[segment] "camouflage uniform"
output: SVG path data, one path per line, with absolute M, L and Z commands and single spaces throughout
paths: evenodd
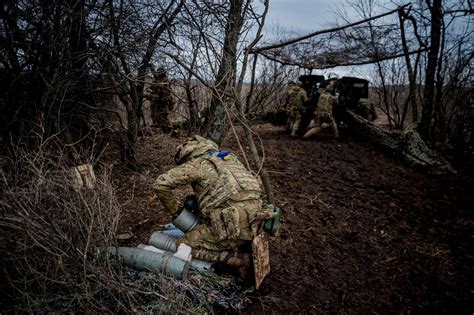
M 333 116 L 333 106 L 337 105 L 338 100 L 337 96 L 333 96 L 327 91 L 326 91 L 320 95 L 318 102 L 317 107 L 314 113 L 314 122 L 309 127 L 309 129 L 303 137 L 306 138 L 317 135 L 321 131 L 322 127 L 322 123 L 329 123 L 333 130 L 336 139 L 339 135 L 337 124 Z
M 240 246 L 250 241 L 256 236 L 260 223 L 269 216 L 262 208 L 261 189 L 256 178 L 249 173 L 235 155 L 229 153 L 224 155 L 218 151 L 217 145 L 211 141 L 198 136 L 196 136 L 187 142 L 188 146 L 194 146 L 194 150 L 190 150 L 184 163 L 159 176 L 154 185 L 156 195 L 169 211 L 174 212 L 178 211 L 178 202 L 171 191 L 181 185 L 191 184 L 199 203 L 201 219 L 199 225 L 177 241 L 177 245 L 185 243 L 193 248 L 193 257 L 209 261 L 223 261 L 226 255 L 223 251 Z M 186 142 L 180 149 L 187 149 Z
M 291 136 L 296 136 L 298 131 L 300 127 L 302 115 L 304 114 L 305 110 L 305 103 L 308 102 L 308 98 L 306 92 L 303 88 L 296 84 L 289 84 L 287 92 L 286 99 L 287 110 L 290 121 L 290 126 Z
M 170 122 L 168 118 L 169 113 L 173 110 L 174 105 L 171 91 L 170 82 L 167 77 L 166 70 L 161 68 L 154 72 L 154 81 L 149 89 L 149 93 L 147 97 L 150 101 L 151 118 L 154 126 L 159 127 L 163 132 L 167 133 L 171 131 L 172 127 Z
M 372 102 L 363 100 L 360 100 L 356 109 L 354 111 L 362 117 L 370 121 L 373 121 L 377 119 L 377 115 L 376 111 L 375 106 Z

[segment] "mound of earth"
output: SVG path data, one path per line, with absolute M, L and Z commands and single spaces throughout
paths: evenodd
M 270 175 L 277 203 L 283 210 L 284 224 L 279 237 L 271 240 L 271 272 L 258 291 L 249 296 L 250 302 L 245 311 L 249 313 L 275 312 L 280 313 L 384 313 L 391 312 L 456 313 L 473 311 L 473 219 L 462 210 L 472 204 L 472 197 L 460 201 L 459 192 L 465 190 L 455 176 L 428 176 L 408 169 L 367 143 L 346 137 L 336 140 L 329 137 L 306 141 L 290 138 L 281 126 L 261 125 L 256 128 L 264 147 L 264 163 Z M 171 219 L 159 202 L 149 202 L 153 183 L 157 176 L 174 166 L 172 157 L 176 146 L 183 140 L 158 134 L 141 139 L 138 154 L 142 173 L 116 172 L 115 179 L 123 206 L 123 211 L 119 231 L 131 233 L 134 237 L 123 241 L 123 245 L 135 246 L 146 241 L 152 233 Z M 231 133 L 221 146 L 241 156 L 235 137 Z M 189 193 L 190 189 L 177 191 L 178 196 L 183 197 Z

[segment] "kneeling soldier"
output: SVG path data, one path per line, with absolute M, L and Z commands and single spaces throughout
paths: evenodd
M 305 133 L 304 138 L 308 138 L 312 136 L 316 136 L 322 129 L 322 123 L 328 123 L 332 127 L 335 137 L 338 138 L 339 134 L 337 124 L 333 116 L 333 107 L 337 105 L 338 101 L 338 97 L 331 95 L 332 89 L 328 86 L 321 94 L 318 101 L 317 107 L 314 113 L 314 119 L 310 126 L 309 125 L 309 130 Z
M 167 210 L 173 213 L 178 211 L 178 201 L 171 191 L 179 186 L 191 184 L 199 204 L 200 222 L 194 229 L 177 240 L 177 246 L 184 243 L 193 248 L 192 256 L 198 259 L 227 264 L 237 267 L 239 278 L 244 279 L 251 262 L 250 253 L 234 250 L 250 245 L 256 235 L 263 221 L 272 217 L 274 213 L 270 210 L 262 208 L 261 189 L 257 180 L 234 155 L 226 151 L 220 151 L 216 143 L 199 136 L 194 136 L 178 147 L 175 157 L 175 161 L 178 166 L 159 176 L 154 184 L 155 193 Z

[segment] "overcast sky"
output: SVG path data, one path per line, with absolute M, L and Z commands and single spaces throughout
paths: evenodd
M 286 33 L 283 37 L 289 38 L 333 27 L 337 20 L 340 20 L 340 12 L 344 10 L 349 20 L 354 21 L 362 19 L 351 6 L 348 2 L 363 4 L 367 4 L 367 0 L 350 0 L 346 1 L 340 0 L 270 0 L 269 9 L 266 19 L 263 35 L 265 35 L 259 45 L 276 42 L 282 39 L 282 32 Z M 356 76 L 363 77 L 370 80 L 373 72 L 373 66 L 340 67 L 323 71 L 315 71 L 312 73 L 326 75 L 330 72 L 334 73 L 340 76 Z M 390 11 L 397 7 L 394 2 L 403 3 L 409 3 L 411 0 L 381 0 L 376 2 L 374 9 L 374 14 Z M 462 33 L 470 24 L 466 23 L 471 20 L 467 16 L 465 19 L 459 18 L 451 26 L 450 32 L 458 29 Z M 453 0 L 446 1 L 446 5 L 462 4 L 464 0 Z M 339 24 L 345 24 L 341 20 Z
M 337 16 L 335 13 L 337 7 L 343 5 L 346 1 L 338 0 L 270 0 L 270 4 L 266 22 L 266 26 L 270 28 L 278 25 L 289 31 L 295 31 L 301 33 L 308 33 L 318 29 L 322 29 L 334 22 Z
M 277 27 L 287 32 L 293 33 L 293 36 L 298 35 L 302 35 L 316 31 L 325 29 L 332 26 L 336 21 L 338 17 L 337 10 L 344 6 L 347 10 L 347 1 L 339 0 L 270 0 L 269 10 L 266 18 L 263 42 L 267 39 L 274 38 L 271 34 L 274 33 Z M 342 76 L 348 75 L 355 76 L 361 76 L 366 77 L 367 67 L 362 67 L 354 68 L 344 67 L 321 71 L 313 71 L 313 74 L 322 74 L 326 75 L 330 72 Z

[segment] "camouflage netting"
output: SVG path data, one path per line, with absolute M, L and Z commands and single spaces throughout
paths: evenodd
M 337 32 L 326 34 L 290 45 L 284 47 L 272 49 L 261 54 L 268 58 L 276 60 L 284 64 L 294 65 L 298 65 L 304 68 L 315 69 L 322 69 L 345 65 L 353 65 L 369 63 L 379 60 L 389 58 L 400 54 L 400 33 L 393 29 L 385 29 L 385 31 L 380 31 L 378 42 L 369 42 L 371 36 L 367 36 L 368 27 L 361 26 L 356 28 L 351 29 L 351 32 L 344 30 Z
M 401 49 L 402 45 L 398 16 L 407 5 L 375 16 L 361 16 L 362 20 L 350 24 L 348 20 L 345 25 L 336 25 L 332 28 L 262 46 L 255 48 L 253 52 L 261 55 L 268 59 L 287 65 L 291 65 L 309 69 L 326 69 L 340 66 L 361 65 L 404 56 Z M 407 47 L 417 47 L 416 40 L 413 36 L 407 39 Z M 410 54 L 422 51 L 422 49 L 409 52 Z
M 375 125 L 358 115 L 346 109 L 344 120 L 349 125 L 353 132 L 368 139 L 380 147 L 385 151 L 401 159 L 408 166 L 418 170 L 432 174 L 447 174 L 455 172 L 451 165 L 438 154 L 429 148 L 421 138 L 417 131 L 413 129 L 409 129 L 398 132 L 391 132 L 383 129 Z

